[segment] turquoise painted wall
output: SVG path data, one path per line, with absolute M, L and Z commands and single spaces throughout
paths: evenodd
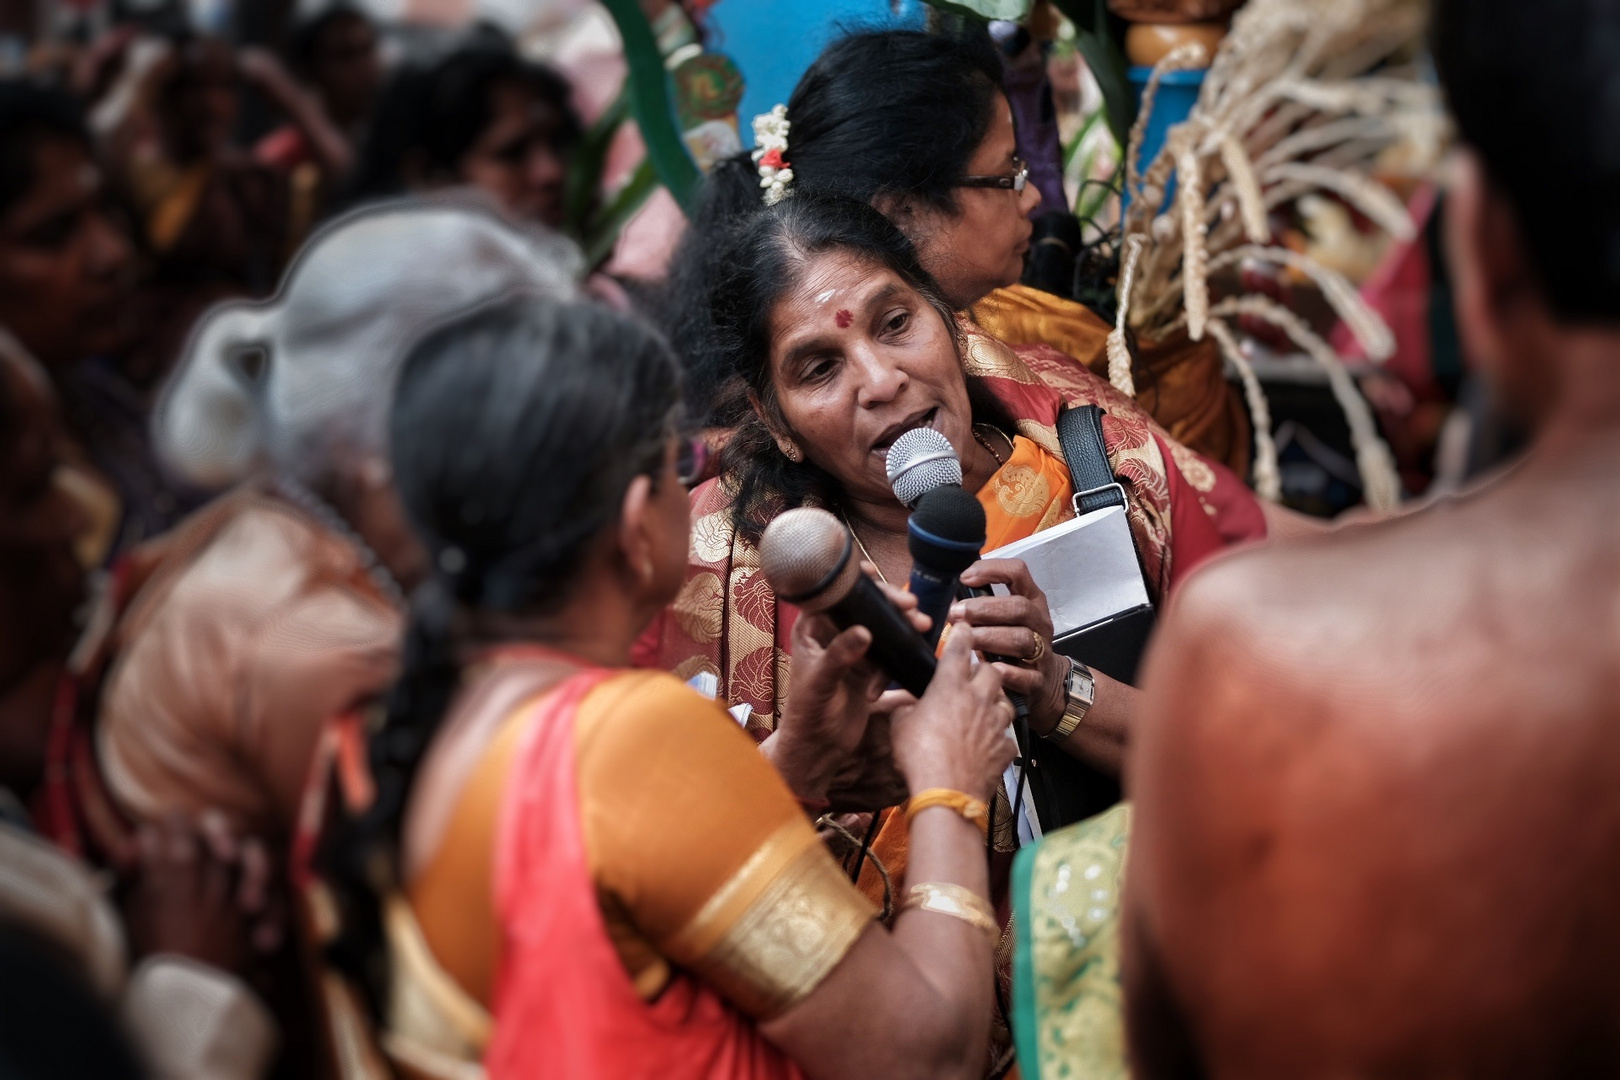
M 825 45 L 845 29 L 897 26 L 921 29 L 925 25 L 926 5 L 920 0 L 719 0 L 707 15 L 711 48 L 733 57 L 746 81 L 746 91 L 738 113 L 744 145 L 752 146 L 752 117 L 786 101 L 796 83 Z

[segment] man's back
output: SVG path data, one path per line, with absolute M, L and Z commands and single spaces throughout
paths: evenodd
M 1477 496 L 1424 514 L 1231 558 L 1188 584 L 1151 662 L 1151 702 L 1130 767 L 1138 806 L 1132 860 L 1133 1027 L 1172 1016 L 1209 1075 L 1611 1075 L 1620 1071 L 1620 573 L 1620 441 L 1613 457 L 1544 455 Z

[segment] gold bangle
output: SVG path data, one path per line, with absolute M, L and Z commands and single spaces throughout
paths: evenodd
M 996 948 L 1001 936 L 1001 928 L 988 901 L 963 886 L 947 882 L 919 883 L 909 889 L 901 909 L 915 909 L 947 915 L 960 919 L 985 933 L 992 948 Z
M 988 807 L 985 801 L 956 790 L 945 788 L 930 788 L 913 795 L 907 804 L 905 815 L 908 823 L 922 810 L 937 806 L 949 808 L 976 825 L 984 835 L 988 836 Z

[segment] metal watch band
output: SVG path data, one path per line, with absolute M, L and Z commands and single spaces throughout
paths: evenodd
M 1046 736 L 1049 741 L 1061 743 L 1070 737 L 1094 704 L 1095 698 L 1095 678 L 1089 667 L 1071 658 L 1069 674 L 1066 681 L 1066 707 L 1063 716 L 1055 729 Z

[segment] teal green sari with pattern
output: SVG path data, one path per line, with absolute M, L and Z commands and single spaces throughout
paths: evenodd
M 1119 964 L 1119 915 L 1130 807 L 1121 803 L 1102 814 L 1054 832 L 1019 852 L 1012 871 L 1012 898 L 1018 931 L 1013 968 L 1013 1033 L 1022 1080 L 1123 1080 L 1127 1077 Z

